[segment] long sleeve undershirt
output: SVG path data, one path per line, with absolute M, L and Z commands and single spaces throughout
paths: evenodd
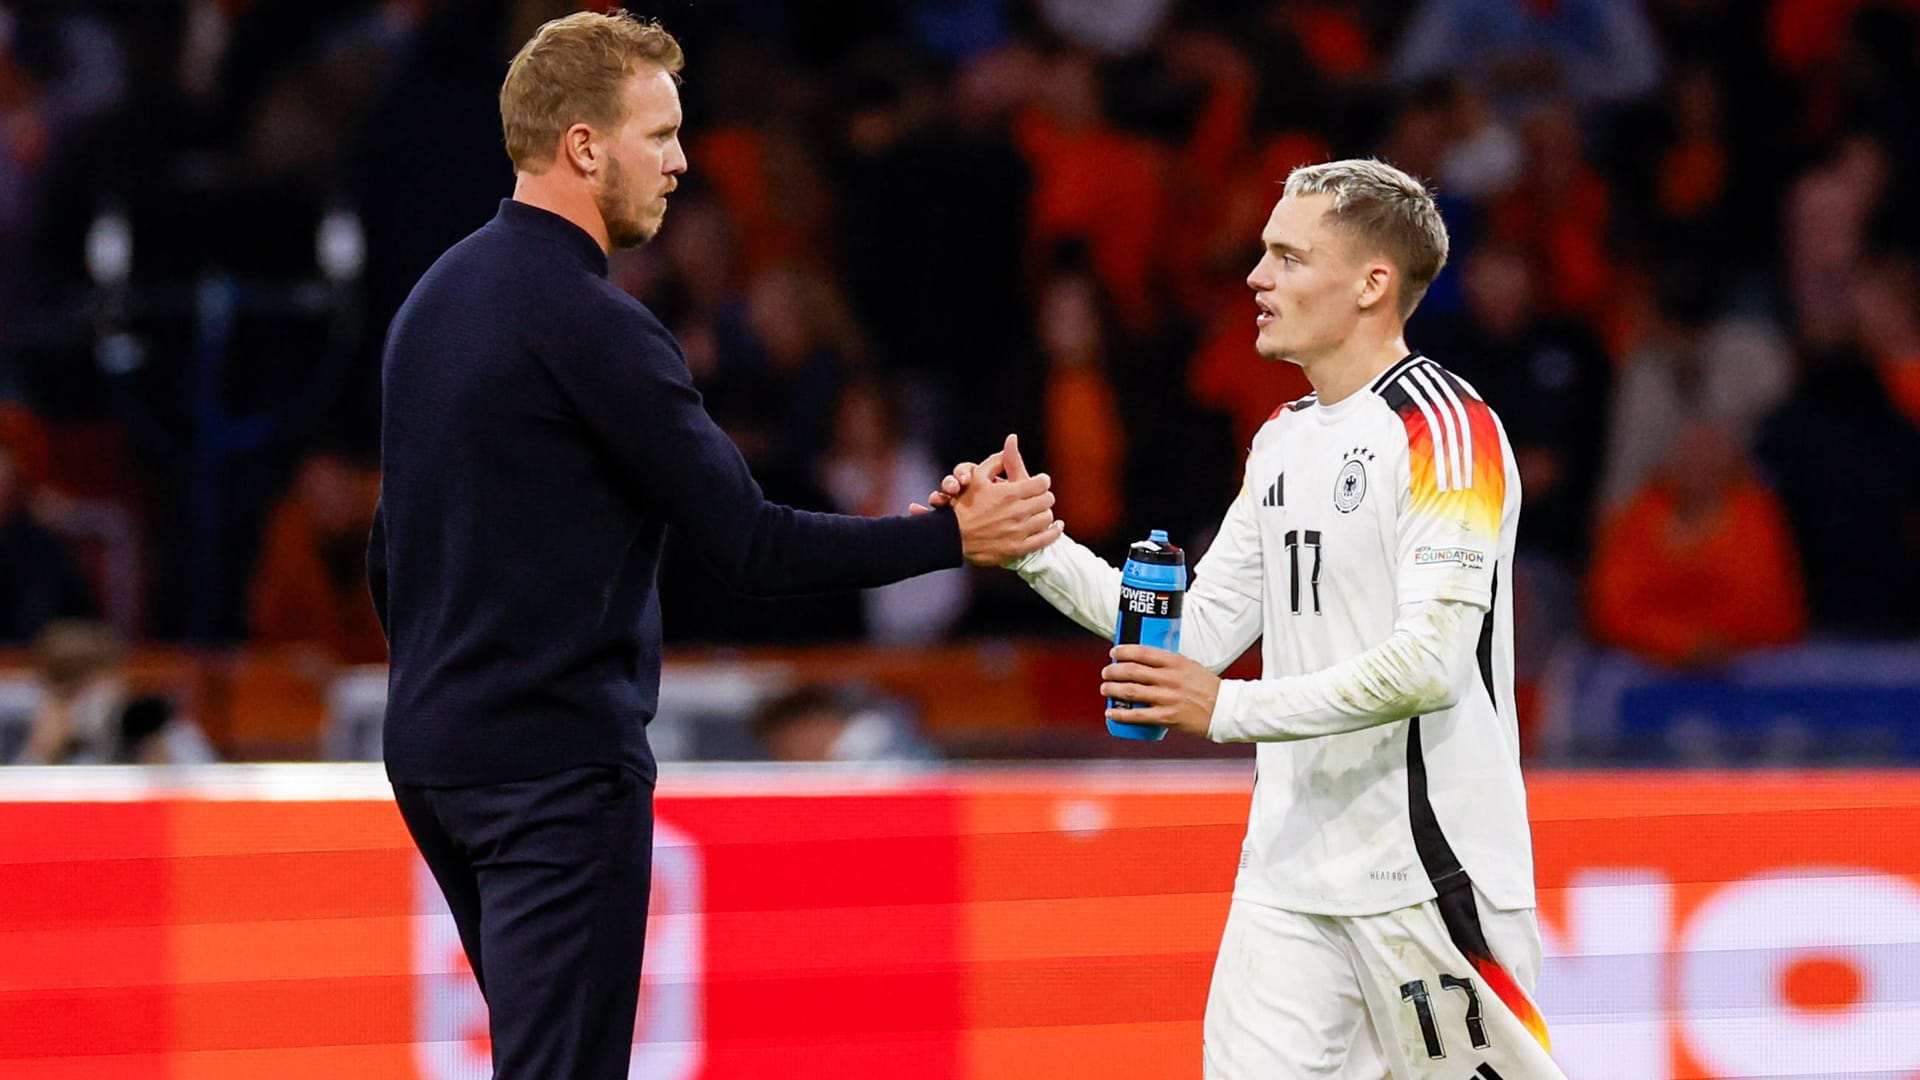
M 1314 672 L 1256 680 L 1222 680 L 1208 736 L 1215 742 L 1298 740 L 1358 730 L 1451 707 L 1473 669 L 1484 608 L 1453 600 L 1424 600 L 1401 605 L 1390 637 L 1352 658 Z M 1063 538 L 1012 565 L 1014 570 L 1045 600 L 1084 628 L 1111 640 L 1119 606 L 1121 572 L 1072 539 Z M 1180 653 L 1217 673 L 1238 657 L 1260 635 L 1260 601 L 1199 575 L 1184 601 Z

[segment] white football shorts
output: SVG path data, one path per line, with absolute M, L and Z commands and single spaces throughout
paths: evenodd
M 1376 915 L 1341 917 L 1296 913 L 1239 900 L 1233 901 L 1215 967 L 1204 1020 L 1204 1077 L 1213 1080 L 1566 1080 L 1548 1053 L 1546 1027 L 1530 995 L 1540 967 L 1540 938 L 1533 910 L 1495 910 L 1469 885 L 1424 903 Z

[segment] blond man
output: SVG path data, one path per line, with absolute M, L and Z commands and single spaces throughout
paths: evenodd
M 1293 171 L 1261 236 L 1264 252 L 1250 276 L 1256 349 L 1265 359 L 1300 364 L 1316 392 L 1278 409 L 1254 437 L 1243 482 L 1186 596 L 1180 653 L 1122 645 L 1104 671 L 1101 693 L 1135 706 L 1107 714 L 1222 742 L 1257 743 L 1257 781 L 1233 897 L 1206 1007 L 1203 1074 L 1211 1080 L 1540 1080 L 1560 1077 L 1530 995 L 1540 960 L 1529 832 L 1514 718 L 1511 600 L 1506 588 L 1520 505 L 1519 477 L 1499 418 L 1468 384 L 1406 345 L 1404 323 L 1447 259 L 1448 235 L 1430 194 L 1417 180 L 1380 161 L 1348 159 Z M 1065 537 L 1014 565 L 1036 591 L 1089 630 L 1111 637 L 1121 589 L 1118 571 Z M 1245 682 L 1216 676 L 1256 640 L 1262 641 L 1263 677 Z M 982 486 L 963 464 L 931 501 Z

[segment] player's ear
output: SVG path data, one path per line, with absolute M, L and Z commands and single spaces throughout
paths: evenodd
M 1356 300 L 1357 306 L 1363 311 L 1369 310 L 1386 301 L 1392 290 L 1394 282 L 1393 268 L 1385 261 L 1374 261 L 1365 265 Z

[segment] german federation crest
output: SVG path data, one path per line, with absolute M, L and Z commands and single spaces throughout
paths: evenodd
M 1347 452 L 1344 463 L 1337 477 L 1334 492 L 1334 504 L 1341 513 L 1351 513 L 1360 506 L 1367 492 L 1368 480 L 1365 461 L 1373 459 L 1373 454 L 1363 448 L 1356 448 Z

